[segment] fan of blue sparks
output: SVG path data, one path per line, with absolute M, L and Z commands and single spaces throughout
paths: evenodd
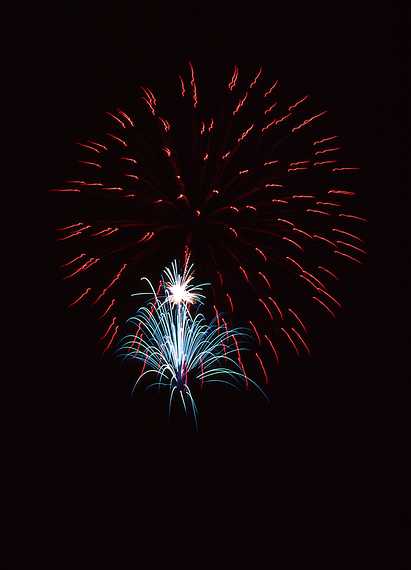
M 133 326 L 134 332 L 123 337 L 119 353 L 126 360 L 130 359 L 142 362 L 142 369 L 134 385 L 133 391 L 142 380 L 149 376 L 155 379 L 147 387 L 166 388 L 169 392 L 169 415 L 175 398 L 180 400 L 186 414 L 191 413 L 198 428 L 198 410 L 190 386 L 214 383 L 221 383 L 238 389 L 242 385 L 253 385 L 262 393 L 261 389 L 246 373 L 239 354 L 246 349 L 246 342 L 250 332 L 244 328 L 230 328 L 221 316 L 217 315 L 212 321 L 208 321 L 201 311 L 206 296 L 202 293 L 205 283 L 197 285 L 194 283 L 193 266 L 187 259 L 181 272 L 177 261 L 173 261 L 170 267 L 165 268 L 157 290 L 147 277 L 141 279 L 148 284 L 148 292 L 134 294 L 150 297 L 146 302 L 128 322 Z

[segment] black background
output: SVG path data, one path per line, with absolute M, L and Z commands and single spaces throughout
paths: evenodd
M 406 453 L 399 443 L 409 390 L 405 371 L 406 242 L 403 228 L 405 160 L 404 145 L 405 58 L 402 45 L 401 14 L 390 6 L 254 3 L 231 5 L 114 2 L 103 4 L 62 3 L 33 10 L 32 21 L 27 17 L 24 119 L 26 123 L 25 146 L 33 160 L 30 186 L 24 188 L 25 210 L 35 251 L 26 257 L 21 295 L 25 306 L 19 333 L 31 343 L 15 360 L 15 380 L 23 389 L 19 427 L 28 448 L 27 468 L 34 482 L 30 492 L 39 500 L 27 524 L 35 527 L 39 510 L 49 520 L 43 531 L 60 553 L 67 553 L 65 531 L 85 536 L 112 507 L 121 520 L 120 508 L 137 504 L 134 510 L 135 540 L 140 546 L 142 529 L 163 536 L 182 519 L 181 536 L 174 548 L 185 550 L 186 533 L 195 520 L 211 516 L 209 532 L 220 541 L 228 526 L 236 531 L 239 544 L 252 530 L 273 540 L 299 527 L 305 535 L 315 524 L 329 529 L 316 544 L 355 535 L 360 545 L 371 526 L 390 527 L 407 536 L 407 498 L 399 492 L 401 474 L 397 459 Z M 115 361 L 103 358 L 94 343 L 94 324 L 67 312 L 61 290 L 54 236 L 54 219 L 47 189 L 60 183 L 70 165 L 73 142 L 92 132 L 102 113 L 116 104 L 117 99 L 141 84 L 154 84 L 175 76 L 189 59 L 199 64 L 205 85 L 219 62 L 262 65 L 274 75 L 313 94 L 338 116 L 345 139 L 363 167 L 363 195 L 368 218 L 368 263 L 352 277 L 343 310 L 336 323 L 326 324 L 311 359 L 280 367 L 272 385 L 270 406 L 249 394 L 211 393 L 200 403 L 201 425 L 198 435 L 184 422 L 167 423 L 166 401 L 141 394 L 130 398 L 130 381 Z

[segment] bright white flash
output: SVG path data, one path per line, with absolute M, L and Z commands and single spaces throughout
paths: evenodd
M 189 292 L 186 287 L 187 283 L 178 283 L 171 285 L 170 284 L 168 288 L 169 294 L 169 301 L 174 304 L 182 304 L 180 303 L 192 304 L 195 300 L 195 295 Z
M 189 260 L 187 259 L 182 272 L 180 272 L 176 261 L 172 262 L 171 267 L 165 269 L 164 273 L 166 286 L 169 302 L 174 305 L 179 305 L 183 303 L 186 305 L 193 304 L 202 300 L 205 296 L 200 293 L 204 284 L 200 285 L 193 285 L 193 265 L 189 264 Z

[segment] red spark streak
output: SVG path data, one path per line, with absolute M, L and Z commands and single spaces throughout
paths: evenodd
M 118 317 L 114 316 L 111 322 L 107 328 L 105 333 L 100 338 L 100 340 L 104 340 L 107 336 L 114 325 Z
M 219 313 L 215 305 L 213 305 L 213 307 L 215 314 L 217 323 L 217 327 L 218 329 L 220 328 L 220 324 Z
M 93 237 L 97 237 L 105 234 L 108 235 L 107 232 L 111 233 L 114 231 L 113 228 L 109 227 L 109 228 L 104 229 L 96 233 L 90 235 Z M 119 228 L 115 228 L 115 231 L 119 230 L 117 229 Z
M 249 322 L 251 326 L 252 327 L 259 344 L 261 344 L 261 339 L 257 329 L 253 322 L 250 320 Z
M 281 331 L 285 334 L 295 351 L 298 357 L 299 355 L 300 357 L 300 353 L 294 341 L 288 332 L 283 328 L 281 328 Z
M 291 327 L 291 329 L 298 338 L 303 345 L 309 355 L 311 355 L 310 349 L 305 341 L 299 333 L 294 327 Z
M 112 113 L 110 112 L 106 112 L 107 116 L 108 115 L 121 125 L 121 126 L 124 130 L 126 127 L 124 122 L 122 121 L 116 116 Z
M 111 289 L 114 284 L 120 279 L 121 275 L 127 266 L 127 264 L 123 264 L 123 265 L 113 279 L 106 288 L 103 289 L 103 290 L 93 303 L 94 304 L 98 303 L 102 297 L 106 294 L 109 289 Z
M 263 372 L 265 379 L 265 383 L 268 384 L 269 382 L 267 373 L 261 358 L 257 352 L 255 354 L 258 361 Z
M 342 190 L 332 189 L 328 191 L 328 194 L 344 195 L 351 196 L 355 196 L 355 192 L 348 191 Z
M 308 97 L 310 96 L 306 95 L 295 103 L 291 105 L 288 107 L 288 111 L 292 111 L 293 110 L 298 106 L 302 104 L 302 103 L 308 99 L 310 98 Z
M 315 146 L 323 143 L 326 142 L 337 139 L 339 137 L 337 136 L 331 136 L 329 137 L 323 138 L 319 140 L 314 141 L 313 144 Z
M 237 140 L 237 143 L 241 143 L 253 129 L 254 127 L 254 122 L 250 127 L 245 130 Z
M 333 147 L 329 148 L 316 151 L 314 154 L 315 156 L 320 155 L 328 153 L 337 151 L 341 149 L 341 147 Z
M 313 234 L 313 238 L 315 239 L 319 239 L 323 241 L 332 247 L 336 247 L 335 243 L 328 239 L 324 237 L 317 234 Z
M 279 365 L 279 355 L 274 345 L 271 340 L 267 334 L 264 335 L 264 336 L 268 342 L 274 354 L 276 359 L 277 365 Z
M 163 126 L 165 132 L 168 132 L 170 129 L 171 128 L 169 122 L 161 117 L 159 117 L 160 120 Z
M 300 325 L 304 331 L 306 333 L 307 333 L 307 329 L 306 327 L 299 316 L 298 316 L 296 312 L 290 308 L 288 308 L 289 313 L 290 312 Z
M 325 285 L 317 278 L 312 274 L 309 272 L 305 270 L 303 271 L 304 275 L 307 275 L 312 279 L 319 284 L 321 288 L 326 289 Z
M 303 267 L 292 258 L 288 256 L 284 259 L 286 259 L 292 262 L 297 268 L 303 272 L 305 271 Z
M 367 219 L 362 217 L 357 216 L 349 214 L 338 214 L 339 217 L 344 217 L 344 218 L 356 220 L 356 221 L 367 222 Z
M 106 133 L 106 135 L 110 137 L 114 140 L 120 143 L 120 144 L 126 148 L 128 147 L 127 142 L 120 137 L 117 136 L 110 133 Z
M 339 280 L 338 276 L 330 270 L 322 266 L 318 266 L 318 269 L 323 271 L 332 277 L 336 280 Z
M 245 102 L 246 101 L 248 96 L 248 92 L 246 92 L 243 98 L 238 102 L 237 106 L 233 112 L 233 116 L 235 116 L 243 106 Z
M 224 318 L 222 316 L 222 319 L 221 319 L 224 325 L 224 326 L 226 333 L 228 339 L 228 327 L 226 322 Z
M 341 303 L 330 294 L 326 291 L 320 288 L 318 288 L 318 291 L 323 294 L 325 295 L 331 300 L 340 308 L 342 308 L 342 307 Z
M 304 251 L 304 249 L 300 244 L 289 238 L 284 236 L 282 236 L 282 239 L 287 241 L 292 244 L 296 247 L 302 251 Z
M 365 250 L 354 245 L 343 241 L 341 240 L 336 240 L 336 243 L 353 249 L 364 254 L 368 253 Z
M 293 113 L 289 113 L 277 119 L 272 120 L 272 121 L 261 129 L 261 132 L 264 132 L 273 126 L 280 124 L 289 118 L 292 114 Z
M 198 103 L 197 89 L 195 79 L 194 70 L 192 65 L 190 61 L 189 64 L 191 75 L 192 99 L 193 97 L 193 107 L 196 108 Z
M 231 312 L 234 312 L 234 307 L 231 296 L 230 297 L 229 293 L 226 293 L 226 297 L 228 301 L 230 306 Z
M 83 257 L 87 254 L 83 253 L 73 259 L 69 261 L 64 264 L 61 265 L 61 268 L 67 267 L 74 263 L 78 260 L 83 258 Z
M 265 113 L 263 114 L 267 115 L 276 107 L 278 103 L 276 102 L 275 102 L 263 112 Z
M 156 99 L 150 89 L 143 87 L 142 86 L 141 90 L 145 93 L 146 97 L 144 98 L 143 99 L 151 111 L 152 114 L 155 115 Z
M 90 186 L 88 187 L 98 186 L 102 187 L 103 185 L 103 183 L 95 182 L 87 182 L 80 180 L 71 180 L 66 182 L 71 183 L 76 183 L 83 186 Z
M 356 171 L 361 169 L 358 167 L 337 167 L 332 169 L 333 172 L 341 171 Z
M 248 387 L 248 378 L 247 378 L 245 370 L 241 357 L 240 349 L 239 348 L 238 343 L 235 336 L 233 334 L 231 338 L 232 338 L 236 347 L 237 356 L 238 362 L 243 372 L 245 379 L 245 385 L 247 389 Z
M 321 300 L 318 298 L 314 296 L 311 298 L 316 301 L 324 308 L 335 318 L 336 318 L 336 316 L 334 312 Z
M 270 290 L 271 288 L 271 284 L 269 280 L 266 275 L 262 272 L 259 271 L 258 274 L 265 282 L 269 288 Z
M 66 279 L 73 277 L 79 273 L 88 269 L 98 262 L 99 260 L 100 262 L 100 258 L 91 258 L 86 262 L 79 268 L 70 274 L 63 278 Z
M 117 109 L 117 112 L 123 116 L 129 123 L 131 127 L 133 127 L 135 126 L 134 123 L 130 117 L 123 111 L 119 109 Z
M 82 147 L 93 151 L 99 154 L 100 154 L 100 152 L 99 150 L 95 148 L 90 145 L 85 144 L 81 143 L 77 143 L 78 145 Z
M 250 84 L 249 89 L 252 89 L 255 85 L 262 72 L 262 67 L 260 67 L 259 70 L 256 75 L 254 79 Z
M 114 340 L 117 335 L 119 329 L 119 325 L 117 325 L 113 333 L 109 342 L 105 348 L 103 352 L 103 354 L 107 352 L 110 348 L 111 347 Z
M 302 230 L 298 228 L 294 227 L 292 230 L 301 234 L 310 239 L 312 239 L 312 236 L 308 233 L 303 230 Z
M 331 216 L 331 213 L 322 211 L 323 210 L 313 209 L 306 209 L 306 212 L 317 214 L 323 215 L 326 216 Z
M 258 300 L 264 307 L 269 315 L 271 320 L 275 320 L 274 319 L 273 315 L 266 303 L 260 298 Z
M 87 142 L 90 144 L 94 145 L 100 148 L 101 148 L 106 151 L 108 150 L 107 146 L 104 145 L 96 142 L 94 141 L 88 140 Z
M 255 251 L 261 255 L 265 262 L 267 261 L 267 257 L 265 253 L 260 249 L 256 247 L 255 246 Z
M 147 232 L 136 242 L 139 244 L 144 242 L 149 241 L 154 237 L 155 233 L 156 232 Z
M 346 258 L 359 264 L 362 264 L 363 262 L 346 253 L 341 252 L 337 250 L 334 250 L 334 254 L 335 253 Z
M 336 203 L 332 202 L 328 202 L 318 201 L 317 200 L 316 205 L 320 205 L 332 207 L 341 207 L 341 204 Z
M 114 305 L 116 303 L 116 299 L 114 297 L 108 306 L 105 310 L 101 315 L 99 318 L 101 319 L 105 317 Z
M 319 288 L 316 284 L 315 282 L 311 281 L 311 279 L 306 276 L 308 275 L 304 274 L 299 274 L 299 278 L 300 277 L 306 281 L 309 284 L 317 291 L 319 290 Z
M 74 306 L 82 300 L 91 290 L 91 288 L 87 288 L 84 292 L 69 305 L 67 306 L 70 308 Z
M 228 227 L 229 230 L 233 233 L 236 238 L 238 238 L 238 234 L 232 227 Z
M 49 192 L 71 192 L 78 193 L 82 191 L 78 189 L 77 189 L 50 189 Z
M 305 120 L 300 124 L 292 129 L 292 132 L 295 132 L 300 129 L 307 125 L 311 124 L 312 122 L 327 113 L 327 111 L 324 111 L 320 113 L 315 115 L 310 118 Z
M 245 269 L 241 266 L 239 268 L 245 279 L 248 284 L 249 282 L 249 278 L 247 273 Z
M 179 76 L 181 88 L 181 94 L 183 98 L 185 95 L 185 87 L 183 79 L 181 76 Z
M 313 163 L 313 166 L 321 166 L 329 164 L 332 164 L 338 162 L 335 160 L 325 160 L 323 161 L 317 161 Z
M 278 219 L 276 220 L 287 224 L 293 227 L 294 225 L 294 223 L 293 223 L 288 220 L 280 218 L 276 218 Z
M 274 89 L 275 89 L 278 84 L 278 80 L 276 80 L 273 84 L 264 94 L 264 98 L 265 98 L 271 94 Z
M 279 315 L 282 321 L 283 319 L 284 321 L 284 317 L 283 313 L 278 304 L 272 297 L 268 297 L 269 301 L 273 304 Z
M 313 199 L 316 197 L 312 195 L 292 195 L 291 198 L 294 199 Z
M 137 160 L 133 159 L 134 158 L 124 157 L 120 157 L 120 160 L 123 160 L 128 161 L 134 164 L 137 164 Z
M 74 237 L 80 234 L 87 229 L 88 229 L 93 226 L 90 225 L 86 225 L 88 226 L 84 226 L 75 232 L 66 236 L 59 238 L 58 237 L 58 241 L 63 241 L 70 238 Z
M 56 229 L 59 231 L 63 231 L 77 227 L 83 225 L 83 223 L 81 222 L 79 223 L 73 224 L 69 226 L 58 228 Z
M 353 234 L 337 228 L 332 228 L 332 231 L 343 234 L 356 240 L 362 243 L 364 243 L 364 240 L 357 236 Z
M 228 88 L 231 92 L 235 86 L 237 82 L 238 76 L 238 68 L 236 64 L 234 67 L 234 70 L 232 78 L 228 86 Z
M 103 167 L 99 164 L 94 162 L 88 161 L 79 160 L 79 163 L 89 166 L 93 166 L 100 169 Z

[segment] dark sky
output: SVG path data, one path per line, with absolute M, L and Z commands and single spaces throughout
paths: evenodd
M 77 496 L 86 497 L 80 474 L 94 490 L 100 475 L 119 489 L 119 470 L 136 470 L 135 490 L 154 489 L 153 477 L 162 492 L 177 474 L 197 482 L 200 502 L 218 479 L 229 490 L 229 501 L 235 502 L 233 487 L 244 488 L 244 504 L 262 503 L 271 512 L 277 499 L 293 521 L 299 508 L 315 494 L 324 517 L 345 524 L 354 516 L 359 529 L 385 509 L 376 497 L 378 476 L 375 471 L 382 448 L 387 451 L 397 403 L 407 395 L 402 356 L 405 345 L 400 316 L 407 284 L 402 270 L 405 242 L 401 234 L 391 246 L 402 213 L 394 211 L 405 197 L 401 190 L 401 112 L 404 65 L 398 13 L 388 5 L 328 3 L 328 7 L 310 3 L 249 2 L 235 7 L 193 2 L 190 9 L 176 3 L 61 3 L 36 9 L 26 50 L 35 54 L 26 72 L 30 89 L 27 103 L 35 131 L 31 140 L 39 180 L 31 191 L 43 196 L 47 188 L 64 178 L 73 141 L 92 130 L 100 115 L 121 95 L 139 84 L 175 76 L 188 59 L 198 62 L 207 78 L 220 63 L 262 64 L 288 82 L 306 89 L 333 108 L 355 153 L 365 166 L 364 193 L 369 223 L 369 261 L 351 282 L 346 309 L 324 335 L 310 360 L 279 369 L 269 407 L 250 395 L 211 397 L 201 405 L 201 432 L 194 437 L 186 424 L 169 426 L 163 416 L 164 404 L 148 397 L 130 399 L 128 382 L 115 361 L 102 360 L 92 342 L 93 326 L 67 314 L 59 284 L 53 236 L 53 213 L 45 196 L 34 201 L 44 230 L 44 272 L 32 265 L 40 302 L 34 309 L 38 325 L 23 325 L 35 335 L 33 357 L 36 370 L 30 390 L 34 407 L 28 413 L 28 424 L 41 423 L 31 456 L 54 476 L 50 488 L 77 485 Z M 397 399 L 384 395 L 399 380 Z M 307 513 L 300 519 L 308 525 Z

